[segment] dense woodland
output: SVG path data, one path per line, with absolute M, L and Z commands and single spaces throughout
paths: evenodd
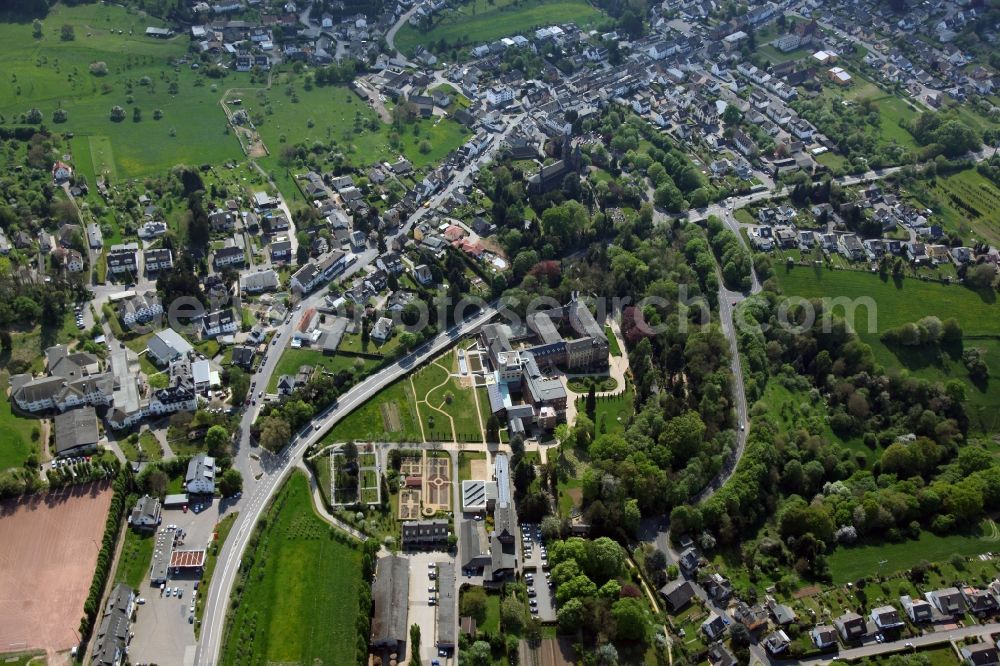
M 956 380 L 943 385 L 887 371 L 875 364 L 869 347 L 819 301 L 810 303 L 817 313 L 816 321 L 796 332 L 777 325 L 781 296 L 770 282 L 765 291 L 745 304 L 747 321 L 768 324 L 765 332 L 743 329 L 740 342 L 746 370 L 748 399 L 762 398 L 766 385 L 776 382 L 802 401 L 775 414 L 763 400 L 752 408 L 752 424 L 746 451 L 732 480 L 701 507 L 677 507 L 670 516 L 675 535 L 701 536 L 703 543 L 739 547 L 750 575 L 775 574 L 791 566 L 803 577 L 827 579 L 825 556 L 833 547 L 862 540 L 898 540 L 917 536 L 923 528 L 943 533 L 965 530 L 1000 505 L 1000 470 L 991 454 L 977 444 L 967 442 L 967 419 L 962 406 L 964 387 Z M 928 319 L 887 333 L 889 339 L 916 334 L 941 345 L 954 338 L 956 324 Z M 883 449 L 880 458 L 868 467 L 868 456 L 855 454 L 844 442 L 860 439 L 869 450 Z M 804 324 L 803 307 L 791 309 L 791 323 Z

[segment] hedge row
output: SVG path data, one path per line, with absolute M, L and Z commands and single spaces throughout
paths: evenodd
M 126 510 L 129 505 L 130 474 L 127 467 L 121 467 L 112 484 L 113 494 L 107 518 L 102 542 L 88 596 L 84 605 L 84 615 L 80 622 L 79 629 L 81 645 L 86 643 L 94 626 L 100 604 L 111 570 L 118 536 Z
M 369 646 L 370 626 L 373 608 L 372 591 L 370 583 L 374 576 L 379 548 L 378 542 L 372 538 L 361 545 L 362 551 L 362 584 L 360 588 L 358 615 L 356 623 L 356 628 L 358 637 L 356 645 L 358 666 L 366 666 L 369 662 Z

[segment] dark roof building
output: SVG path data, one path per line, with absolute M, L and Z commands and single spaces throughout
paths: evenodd
M 98 442 L 98 429 L 95 409 L 90 406 L 85 406 L 56 415 L 54 419 L 55 427 L 56 455 L 66 455 L 95 448 Z
M 373 585 L 372 595 L 374 611 L 371 633 L 371 643 L 374 648 L 389 649 L 403 655 L 408 633 L 409 562 L 405 557 L 389 555 L 379 559 L 376 571 L 376 579 Z
M 127 661 L 126 651 L 129 640 L 130 623 L 134 607 L 134 591 L 122 582 L 113 589 L 106 605 L 96 633 L 91 663 L 95 666 L 119 666 Z

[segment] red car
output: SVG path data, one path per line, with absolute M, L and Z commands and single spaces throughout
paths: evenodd
M 188 505 L 183 505 L 182 510 L 185 513 L 187 513 L 188 509 Z

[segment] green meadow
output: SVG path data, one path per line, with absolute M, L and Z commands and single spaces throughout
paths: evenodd
M 31 23 L 0 23 L 0 113 L 9 125 L 20 121 L 21 115 L 36 107 L 42 112 L 46 127 L 73 134 L 72 148 L 84 174 L 90 176 L 105 173 L 111 178 L 132 178 L 164 172 L 177 164 L 198 164 L 239 158 L 242 154 L 236 138 L 226 132 L 226 118 L 218 103 L 225 88 L 248 80 L 248 75 L 231 73 L 224 79 L 209 79 L 186 64 L 171 66 L 174 60 L 186 55 L 190 39 L 183 33 L 165 41 L 144 36 L 147 26 L 163 26 L 161 21 L 103 3 L 69 7 L 57 4 L 44 20 L 42 38 L 33 38 Z M 118 105 L 127 112 L 124 121 L 110 121 L 111 107 Z M 62 41 L 59 34 L 64 23 L 73 27 L 75 40 Z M 54 123 L 53 112 L 60 107 L 69 114 L 65 123 Z M 108 72 L 102 75 L 91 73 L 91 64 L 105 62 Z M 133 108 L 141 109 L 141 120 L 133 121 Z M 153 120 L 155 109 L 162 111 L 162 119 Z
M 972 383 L 958 353 L 947 354 L 923 348 L 887 347 L 879 338 L 887 330 L 929 315 L 943 319 L 956 318 L 964 333 L 963 348 L 981 348 L 993 373 L 1000 371 L 1000 307 L 993 292 L 977 292 L 959 285 L 948 285 L 909 278 L 898 280 L 860 271 L 837 271 L 821 268 L 795 266 L 790 268 L 782 267 L 776 271 L 776 276 L 785 294 L 810 298 L 822 297 L 856 299 L 860 305 L 854 309 L 852 324 L 863 341 L 870 345 L 877 361 L 887 368 L 905 369 L 912 375 L 934 381 L 963 380 L 967 390 L 967 410 L 975 430 L 991 431 L 1000 428 L 1000 380 L 991 377 L 985 384 Z M 864 304 L 866 298 L 876 305 L 871 315 Z M 842 307 L 837 312 L 842 315 L 846 312 Z
M 606 15 L 584 0 L 475 0 L 463 4 L 456 11 L 445 10 L 431 29 L 425 32 L 407 24 L 402 27 L 396 37 L 396 47 L 404 53 L 412 53 L 417 45 L 426 45 L 444 40 L 450 45 L 462 44 L 473 45 L 547 26 L 573 21 L 581 28 L 595 26 Z
M 289 479 L 266 516 L 258 545 L 254 551 L 254 568 L 246 580 L 238 584 L 233 608 L 230 612 L 220 663 L 228 665 L 281 663 L 314 664 L 353 664 L 357 642 L 355 629 L 361 584 L 361 550 L 334 538 L 333 528 L 320 518 L 314 510 L 308 481 L 304 474 L 296 472 Z

